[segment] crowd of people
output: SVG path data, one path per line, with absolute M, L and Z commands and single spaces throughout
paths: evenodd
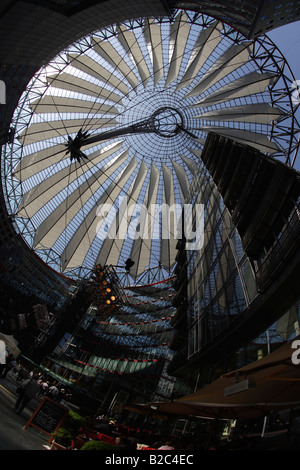
M 91 436 L 89 436 L 87 426 L 87 441 L 99 436 L 110 437 L 117 449 L 132 450 L 142 448 L 146 449 L 176 451 L 225 450 L 229 444 L 230 450 L 237 449 L 252 450 L 261 446 L 261 440 L 258 434 L 252 437 L 239 435 L 229 442 L 216 440 L 216 436 L 207 436 L 198 432 L 193 435 L 166 435 L 143 429 L 137 429 L 135 425 L 131 425 L 116 416 L 116 419 L 98 410 L 97 414 L 90 421 Z M 21 363 L 16 361 L 13 356 L 8 356 L 5 364 L 0 366 L 0 378 L 5 378 L 9 373 L 16 385 L 16 398 L 14 406 L 16 413 L 20 414 L 34 397 L 42 400 L 45 396 L 63 405 L 72 400 L 71 391 L 62 384 L 44 375 L 29 370 Z M 279 438 L 282 442 L 271 445 L 281 446 L 285 445 L 292 449 L 299 446 L 300 440 L 300 415 L 295 417 L 294 424 L 289 435 L 282 434 Z
M 48 380 L 42 376 L 38 376 L 37 381 L 39 388 L 38 396 L 42 398 L 46 396 L 59 403 L 65 401 L 71 397 L 72 395 L 66 387 L 59 383 Z
M 10 371 L 17 385 L 16 390 L 17 397 L 14 406 L 17 414 L 20 414 L 29 403 L 33 399 L 37 397 L 42 398 L 47 397 L 59 403 L 64 402 L 70 398 L 72 394 L 63 385 L 44 376 L 39 373 L 34 373 L 33 371 L 29 371 L 21 362 L 17 362 L 13 355 L 8 355 L 5 364 L 1 364 L 0 378 L 5 378 Z

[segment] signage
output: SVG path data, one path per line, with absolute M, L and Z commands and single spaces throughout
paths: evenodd
M 255 386 L 253 379 L 249 378 L 236 383 L 224 389 L 224 396 L 229 396 L 234 394 L 239 393 Z
M 45 397 L 33 414 L 25 426 L 25 429 L 30 426 L 34 427 L 49 435 L 50 435 L 58 429 L 68 414 L 69 410 L 58 403 L 52 400 L 47 397 Z

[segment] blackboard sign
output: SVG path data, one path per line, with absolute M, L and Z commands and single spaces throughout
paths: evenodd
M 45 397 L 42 401 L 29 420 L 25 426 L 25 430 L 29 426 L 33 426 L 47 434 L 50 435 L 58 429 L 67 415 L 69 410 L 58 403 L 52 400 L 47 397 Z

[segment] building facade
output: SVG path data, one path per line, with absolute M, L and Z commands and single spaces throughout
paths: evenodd
M 192 388 L 212 379 L 213 375 L 255 358 L 260 350 L 268 348 L 267 334 L 274 334 L 273 344 L 288 339 L 297 329 L 299 312 L 297 280 L 299 276 L 298 233 L 299 175 L 293 171 L 290 156 L 296 151 L 297 129 L 289 125 L 292 141 L 289 155 L 282 155 L 283 167 L 267 160 L 264 168 L 260 154 L 251 152 L 243 160 L 243 165 L 238 165 L 233 154 L 245 151 L 220 137 L 207 139 L 199 171 L 194 175 L 194 162 L 184 160 L 194 176 L 189 193 L 189 202 L 203 204 L 205 209 L 204 247 L 198 252 L 184 251 L 185 244 L 180 241 L 174 275 L 178 276 L 174 285 L 164 284 L 161 292 L 147 282 L 143 283 L 144 293 L 135 286 L 138 305 L 131 289 L 125 303 L 112 316 L 98 319 L 92 297 L 88 298 L 74 281 L 59 274 L 41 260 L 16 231 L 16 220 L 8 210 L 7 198 L 16 194 L 7 192 L 6 161 L 1 157 L 1 260 L 1 293 L 5 300 L 1 307 L 2 331 L 16 335 L 25 354 L 30 353 L 31 357 L 59 380 L 74 384 L 84 392 L 88 391 L 107 406 L 124 403 L 130 398 L 167 398 L 188 386 Z M 235 2 L 229 9 L 219 2 L 178 2 L 154 1 L 144 2 L 111 0 L 103 4 L 99 2 L 56 2 L 6 2 L 0 8 L 1 43 L 0 60 L 0 79 L 5 85 L 5 99 L 0 98 L 1 154 L 14 141 L 13 115 L 21 96 L 35 73 L 69 45 L 99 28 L 110 28 L 113 24 L 148 17 L 170 17 L 176 9 L 208 15 L 248 38 L 256 37 L 276 27 L 299 19 L 298 2 Z M 43 303 L 54 316 L 43 329 L 37 325 L 33 307 Z M 175 162 L 180 188 L 175 185 L 175 191 L 187 192 L 185 176 Z M 248 205 L 241 208 L 236 205 L 238 191 L 249 189 L 239 200 Z M 220 163 L 227 162 L 227 155 L 233 156 L 229 163 L 218 168 L 216 155 L 225 154 Z M 264 84 L 272 89 L 273 81 L 270 71 L 266 71 Z M 18 322 L 20 314 L 33 327 L 31 331 Z M 152 171 L 150 189 L 155 189 L 158 172 Z M 255 194 L 251 192 L 250 175 L 256 176 Z M 163 175 L 165 188 L 171 179 L 166 168 Z M 281 69 L 282 58 L 274 54 L 271 69 L 276 61 Z M 252 86 L 249 74 L 240 89 Z M 173 58 L 174 71 L 180 56 L 176 49 Z M 121 384 L 122 394 L 115 397 L 117 384 Z M 267 187 L 272 173 L 275 187 Z M 274 130 L 275 141 L 280 139 L 280 133 Z M 216 105 L 206 96 L 208 107 Z M 238 78 L 234 90 L 239 95 Z M 207 119 L 211 118 L 211 109 L 207 109 Z M 154 50 L 155 34 L 151 39 Z M 244 141 L 238 132 L 239 142 Z M 223 111 L 217 116 L 221 121 Z M 110 393 L 105 392 L 109 383 Z M 266 213 L 270 219 L 262 219 Z M 243 181 L 243 188 L 237 186 Z
M 181 244 L 178 256 L 180 266 L 178 276 L 186 280 L 177 290 L 177 302 L 180 306 L 177 312 L 178 321 L 182 316 L 188 327 L 181 340 L 177 339 L 177 351 L 169 372 L 179 376 L 199 373 L 199 380 L 205 383 L 211 377 L 239 367 L 259 358 L 263 354 L 267 354 L 284 341 L 297 335 L 299 330 L 299 231 L 300 227 L 299 208 L 299 172 L 264 156 L 253 149 L 212 134 L 208 137 L 202 157 L 204 166 L 191 187 L 192 204 L 204 204 L 205 218 L 203 248 L 198 251 L 185 251 L 185 242 Z

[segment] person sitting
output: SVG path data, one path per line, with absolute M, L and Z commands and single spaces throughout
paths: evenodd
M 159 447 L 158 450 L 175 450 L 175 448 L 173 446 L 171 441 L 166 441 L 165 444 Z
M 125 449 L 126 447 L 124 440 L 120 437 L 119 436 L 115 438 L 115 445 L 118 449 L 122 450 L 120 449 Z

